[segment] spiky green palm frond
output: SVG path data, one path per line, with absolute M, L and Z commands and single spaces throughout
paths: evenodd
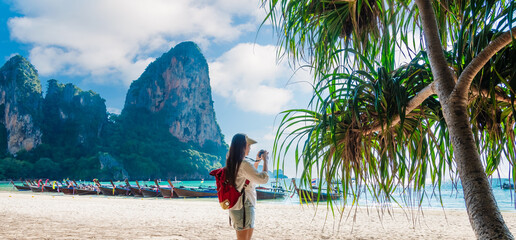
M 297 166 L 301 168 L 303 185 L 310 187 L 310 180 L 315 177 L 326 179 L 323 183 L 327 189 L 337 189 L 344 193 L 344 197 L 352 196 L 354 204 L 360 198 L 365 187 L 377 202 L 393 201 L 392 195 L 398 190 L 411 189 L 417 192 L 424 191 L 426 181 L 439 189 L 446 173 L 454 174 L 453 151 L 439 101 L 436 97 L 430 97 L 412 112 L 406 112 L 407 103 L 433 81 L 432 75 L 424 52 L 412 52 L 406 57 L 411 59 L 410 63 L 401 66 L 395 61 L 399 50 L 417 45 L 418 39 L 411 39 L 419 29 L 417 11 L 409 0 L 397 6 L 391 1 L 384 7 L 384 1 L 305 1 L 274 0 L 269 2 L 269 17 L 281 33 L 279 44 L 283 54 L 289 54 L 296 61 L 305 57 L 316 70 L 316 79 L 313 99 L 308 109 L 296 109 L 283 112 L 283 118 L 275 139 L 274 157 L 278 162 L 284 159 L 287 151 L 294 151 Z M 478 90 L 471 95 L 470 114 L 478 146 L 488 174 L 492 174 L 505 157 L 514 165 L 515 122 L 514 103 L 516 85 L 514 43 L 495 56 L 476 78 L 473 84 Z M 448 47 L 448 64 L 458 76 L 467 65 L 500 32 L 506 31 L 512 27 L 515 21 L 516 2 L 510 1 L 436 1 L 434 6 L 440 27 L 451 31 L 441 31 L 443 46 Z M 349 2 L 376 3 L 376 31 L 366 31 L 372 25 L 361 27 L 349 23 L 344 16 L 355 16 L 349 9 Z M 390 126 L 396 116 L 401 118 L 400 124 Z M 341 34 L 352 25 L 351 35 Z M 379 126 L 387 126 L 379 131 L 369 131 Z M 335 3 L 348 4 L 347 8 L 343 6 L 337 7 Z M 375 37 L 376 41 L 363 41 Z M 500 96 L 510 101 L 500 101 Z
M 328 71 L 340 63 L 342 57 L 334 54 L 336 50 L 345 48 L 353 41 L 353 47 L 362 50 L 372 49 L 376 42 L 371 40 L 377 38 L 382 23 L 380 14 L 384 8 L 383 1 L 375 0 L 303 0 L 299 1 L 273 0 L 266 3 L 268 14 L 264 22 L 269 20 L 273 22 L 279 38 L 278 43 L 281 49 L 279 56 L 287 56 L 297 62 L 307 62 L 313 67 L 317 73 Z M 351 37 L 352 35 L 361 37 Z
M 328 74 L 317 86 L 313 101 L 314 111 L 302 110 L 294 110 L 286 111 L 281 125 L 278 130 L 275 146 L 275 153 L 285 152 L 296 145 L 296 163 L 302 166 L 302 184 L 308 187 L 313 174 L 325 180 L 324 184 L 327 189 L 337 189 L 345 193 L 352 193 L 354 200 L 358 200 L 362 187 L 367 186 L 370 194 L 380 202 L 390 201 L 394 191 L 400 187 L 405 188 L 414 183 L 416 191 L 422 189 L 426 181 L 427 172 L 433 173 L 432 182 L 439 183 L 444 177 L 445 170 L 452 164 L 449 158 L 445 135 L 439 134 L 442 115 L 435 99 L 430 99 L 415 111 L 406 114 L 404 107 L 418 92 L 432 81 L 428 66 L 418 64 L 425 59 L 425 53 L 420 53 L 411 63 L 393 72 L 387 72 L 383 67 L 371 74 L 361 71 L 357 71 L 350 74 Z M 363 134 L 369 129 L 388 124 L 397 115 L 402 115 L 402 123 L 393 128 L 387 128 L 377 133 L 367 135 Z M 303 141 L 301 151 L 297 146 L 299 141 Z M 300 126 L 304 126 L 291 130 L 291 126 Z M 443 151 L 433 151 L 441 147 Z

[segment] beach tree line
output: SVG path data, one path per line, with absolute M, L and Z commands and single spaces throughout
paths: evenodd
M 366 189 L 377 202 L 404 205 L 393 196 L 396 191 L 405 192 L 407 197 L 420 204 L 426 195 L 426 183 L 431 182 L 431 193 L 440 193 L 441 185 L 446 177 L 462 185 L 467 210 L 472 227 L 478 239 L 513 239 L 496 204 L 488 179 L 499 167 L 502 160 L 507 160 L 513 168 L 515 159 L 515 128 L 516 112 L 514 105 L 516 82 L 516 65 L 515 27 L 516 5 L 515 1 L 473 0 L 467 1 L 429 0 L 385 1 L 377 0 L 263 0 L 268 13 L 264 22 L 271 21 L 278 37 L 278 58 L 288 59 L 293 66 L 307 66 L 313 74 L 313 97 L 307 109 L 294 109 L 283 112 L 274 147 L 274 157 L 279 168 L 287 151 L 295 152 L 295 160 L 301 170 L 303 182 L 308 188 L 313 177 L 324 179 L 318 186 L 349 193 L 342 195 L 356 203 Z M 513 169 L 512 178 L 516 176 Z

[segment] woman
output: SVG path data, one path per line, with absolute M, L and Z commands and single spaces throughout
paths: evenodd
M 268 152 L 263 153 L 261 158 L 263 161 L 263 172 L 258 172 L 254 166 L 244 158 L 249 154 L 251 145 L 257 142 L 240 133 L 233 137 L 229 150 L 226 163 L 226 179 L 240 192 L 244 187 L 246 179 L 249 180 L 249 184 L 245 188 L 245 194 L 240 195 L 240 198 L 245 196 L 244 203 L 241 198 L 237 202 L 229 211 L 230 217 L 233 223 L 233 227 L 236 231 L 237 237 L 238 240 L 242 240 L 251 239 L 253 233 L 255 216 L 254 207 L 256 204 L 257 197 L 255 187 L 256 184 L 263 184 L 267 183 L 269 177 L 267 172 L 268 170 Z

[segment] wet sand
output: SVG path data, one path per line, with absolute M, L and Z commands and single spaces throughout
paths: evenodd
M 147 199 L 127 197 L 83 196 L 54 195 L 47 193 L 17 192 L 0 192 L 0 239 L 235 239 L 235 232 L 229 225 L 227 212 L 221 209 L 216 199 Z M 333 218 L 325 206 L 314 207 L 305 205 L 285 204 L 274 202 L 260 201 L 256 209 L 256 223 L 253 239 L 409 239 L 475 239 L 465 210 L 424 209 L 423 216 L 417 211 L 395 209 L 380 218 L 381 210 L 374 208 L 360 208 L 352 210 L 350 217 L 346 219 L 349 209 L 342 218 Z M 516 234 L 516 211 L 503 212 L 504 218 L 512 232 Z M 419 216 L 415 220 L 412 216 Z

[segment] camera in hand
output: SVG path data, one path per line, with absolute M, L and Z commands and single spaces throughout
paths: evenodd
M 261 159 L 262 155 L 267 151 L 263 149 L 258 152 L 258 157 L 260 157 Z

